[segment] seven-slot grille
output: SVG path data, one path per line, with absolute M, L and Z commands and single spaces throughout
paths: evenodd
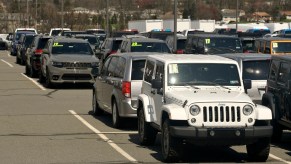
M 241 120 L 241 108 L 238 106 L 204 106 L 203 109 L 203 121 L 206 122 L 240 122 Z
M 74 69 L 79 68 L 80 69 L 91 68 L 91 63 L 87 63 L 73 62 L 63 62 L 62 64 L 64 65 L 62 66 L 68 69 L 71 69 L 76 68 Z

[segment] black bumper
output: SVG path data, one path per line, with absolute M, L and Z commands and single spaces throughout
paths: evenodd
M 182 138 L 191 141 L 204 141 L 210 144 L 229 145 L 233 145 L 235 144 L 239 145 L 247 143 L 251 143 L 261 138 L 270 138 L 272 135 L 272 126 L 257 126 L 242 128 L 200 128 L 185 126 L 171 126 L 170 128 L 170 132 L 173 137 Z

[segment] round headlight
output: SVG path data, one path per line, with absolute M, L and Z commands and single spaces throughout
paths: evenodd
M 247 105 L 243 107 L 243 114 L 247 116 L 251 114 L 252 114 L 253 110 L 252 106 L 248 105 Z
M 194 105 L 190 107 L 189 111 L 191 115 L 196 116 L 200 113 L 200 109 L 199 106 L 195 105 Z

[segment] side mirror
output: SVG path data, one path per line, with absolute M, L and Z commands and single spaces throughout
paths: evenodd
M 160 89 L 162 88 L 162 80 L 160 79 L 153 79 L 151 83 L 152 84 L 152 88 L 155 89 L 159 90 Z
M 93 67 L 91 71 L 91 73 L 94 78 L 94 79 L 101 74 L 99 72 L 99 67 Z
M 243 79 L 244 90 L 245 88 L 245 93 L 247 93 L 247 90 L 252 88 L 252 81 L 249 79 L 245 79 L 244 81 Z

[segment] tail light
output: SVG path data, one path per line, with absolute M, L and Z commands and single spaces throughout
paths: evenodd
M 110 55 L 113 54 L 117 53 L 117 51 L 113 50 L 109 53 Z
M 123 81 L 122 84 L 122 93 L 125 97 L 130 98 L 131 96 L 131 83 L 126 81 Z
M 43 51 L 42 49 L 36 49 L 34 53 L 36 54 L 34 55 L 41 55 Z
M 176 51 L 176 54 L 183 54 L 183 50 L 180 49 Z

